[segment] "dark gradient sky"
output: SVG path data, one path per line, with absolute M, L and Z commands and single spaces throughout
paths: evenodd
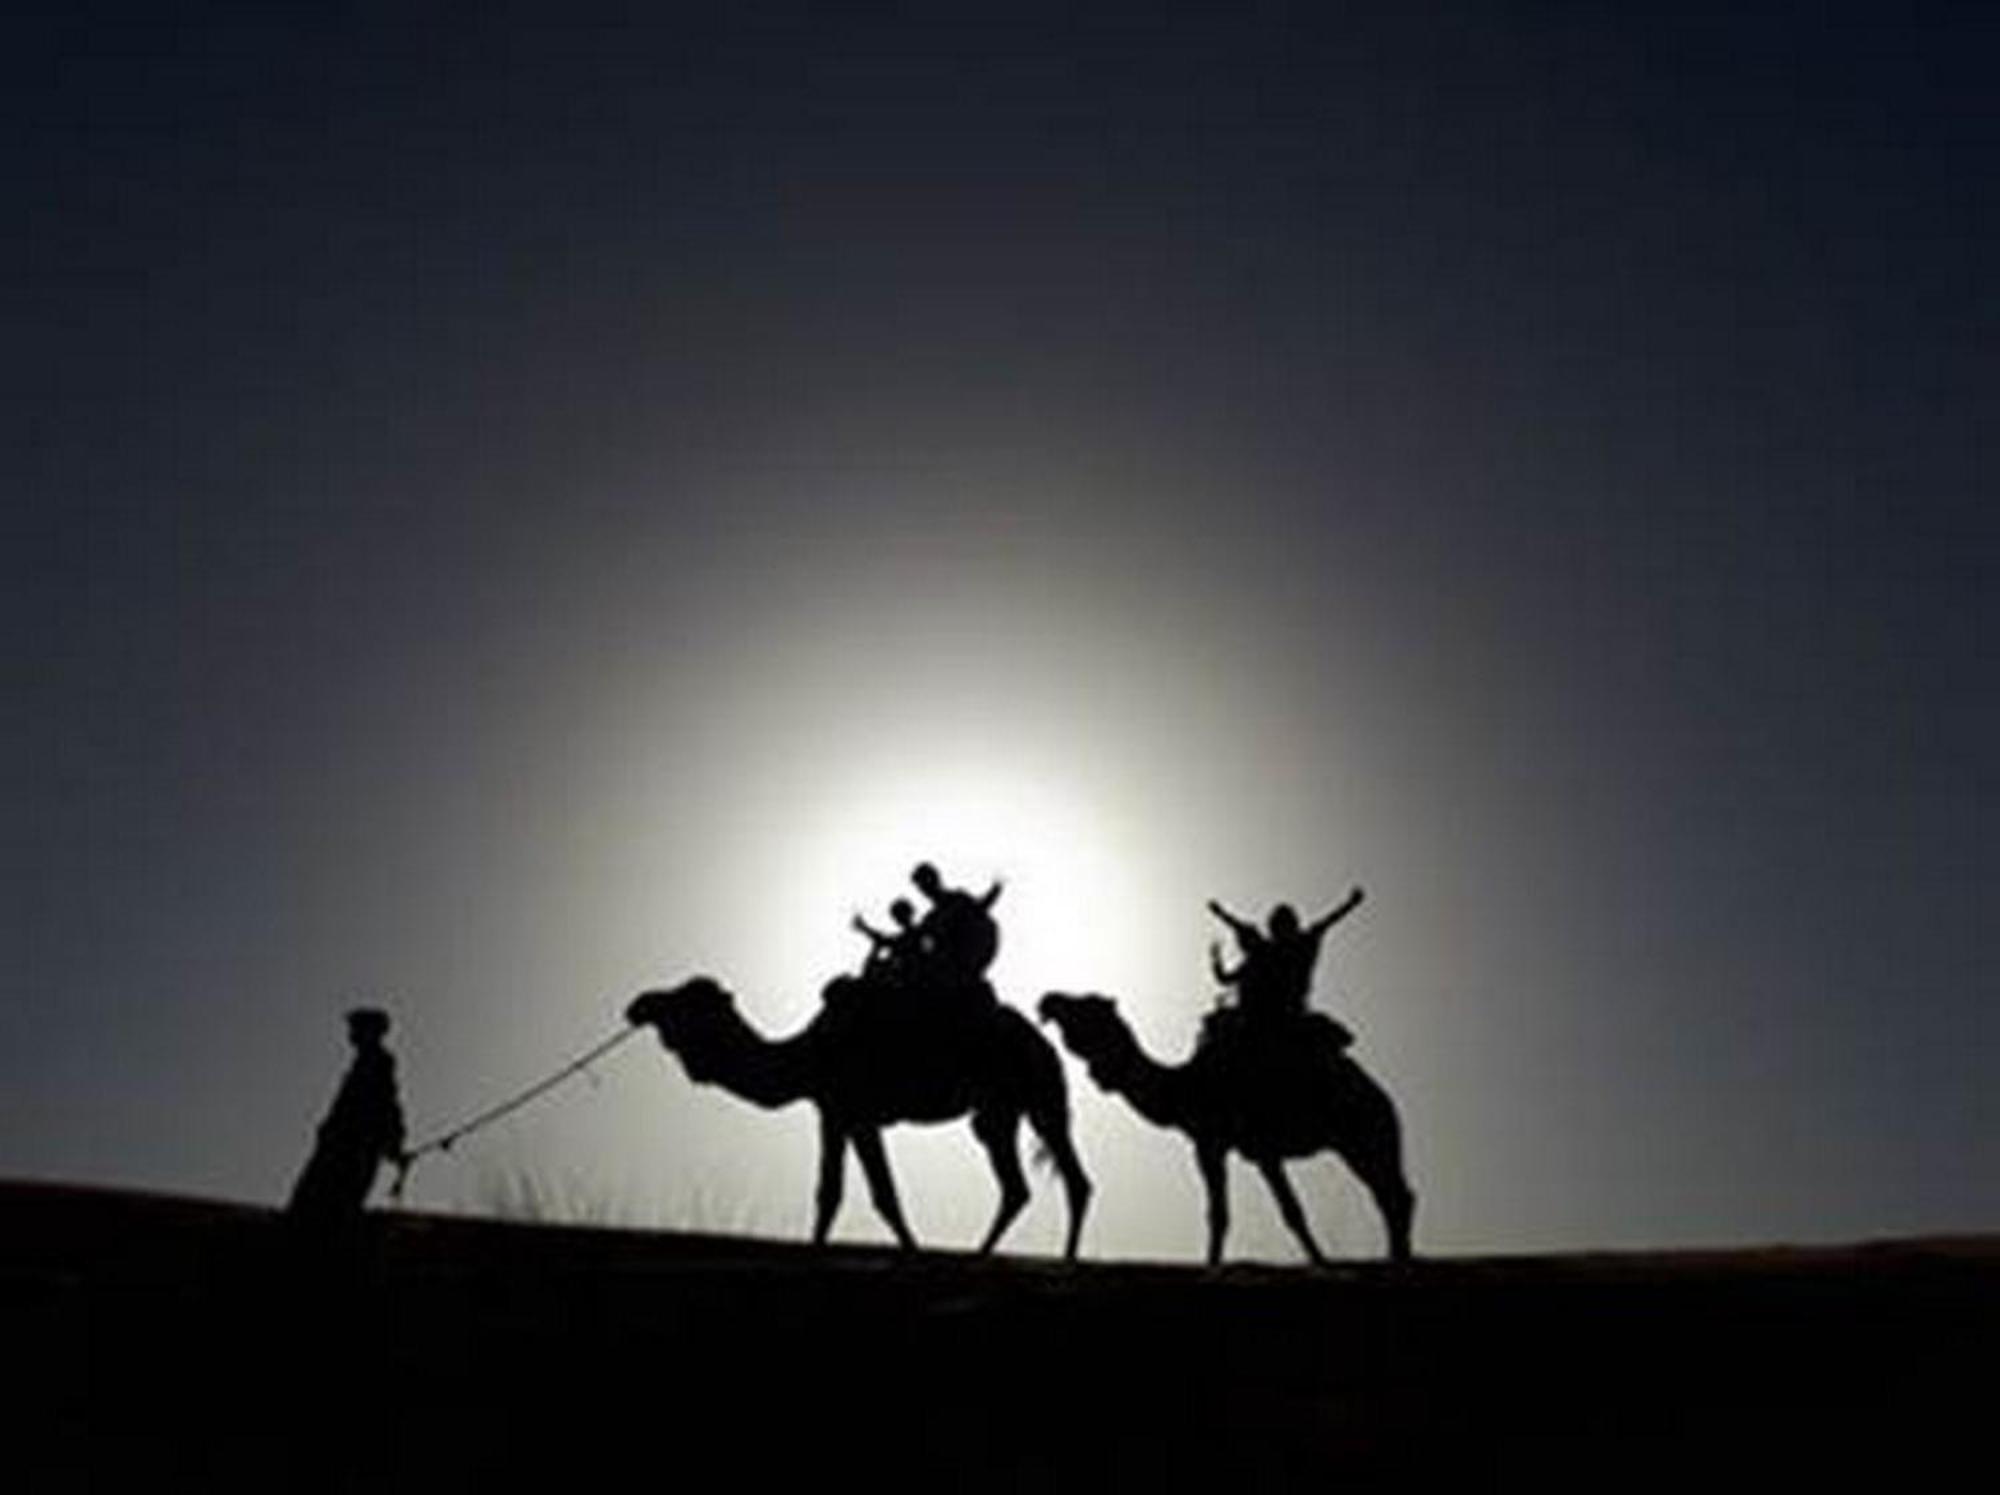
M 368 994 L 390 1000 L 418 1129 L 451 1121 L 594 1039 L 632 990 L 710 968 L 771 1027 L 804 1020 L 818 980 L 858 952 L 841 927 L 926 852 L 967 883 L 1010 877 L 1003 992 L 1023 1004 L 1049 984 L 1115 991 L 1156 1048 L 1184 1046 L 1206 999 L 1202 901 L 1330 903 L 1358 880 L 1372 901 L 1332 946 L 1322 992 L 1405 1107 L 1426 1243 L 1452 1250 L 1831 1237 L 2000 1226 L 1996 995 L 1996 373 L 2000 47 L 1985 7 L 1823 8 L 1396 7 L 1396 20 L 1309 5 L 913 20 L 902 8 L 739 6 L 708 20 L 471 5 L 444 22 L 361 5 L 314 23 L 258 7 L 82 7 L 8 27 L 5 235 L 10 976 L 0 1031 L 0 1170 L 277 1198 L 339 1071 L 341 1008 Z M 587 1088 L 419 1178 L 424 1203 L 475 1203 L 497 1169 L 524 1168 L 635 1215 L 794 1233 L 807 1209 L 810 1120 L 761 1116 L 630 1053 Z M 1085 1151 L 1101 1178 L 1097 1250 L 1187 1254 L 1199 1243 L 1192 1169 L 1074 1071 Z M 964 1136 L 897 1137 L 919 1233 L 964 1241 L 988 1208 L 984 1173 Z M 1377 1240 L 1359 1198 L 1322 1163 L 1310 1200 L 1346 1251 Z M 1245 1179 L 1245 1244 L 1290 1253 Z M 1019 1244 L 1050 1250 L 1060 1222 L 1042 1201 Z

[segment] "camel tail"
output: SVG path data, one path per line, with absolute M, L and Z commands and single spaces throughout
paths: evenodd
M 1059 1170 L 1060 1166 L 1047 1138 L 1050 1134 L 1067 1135 L 1071 1120 L 1067 1087 L 1060 1064 L 1051 1050 L 1048 1056 L 1050 1062 L 1052 1085 L 1045 1125 L 1032 1125 L 1033 1140 L 1030 1150 L 1030 1165 L 1043 1172 Z
M 1050 1135 L 1067 1136 L 1071 1118 L 1067 1085 L 1061 1061 L 1054 1047 L 1016 1010 L 1003 1006 L 998 1009 L 1008 1044 L 1019 1102 L 1026 1113 L 1033 1139 L 1029 1152 L 1031 1166 L 1042 1172 L 1061 1168 L 1046 1138 Z

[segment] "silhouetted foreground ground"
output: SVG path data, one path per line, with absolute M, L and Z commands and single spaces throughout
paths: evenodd
M 1969 1457 L 1958 1483 L 1989 1478 L 2000 1323 L 2000 1238 L 1740 1253 L 1457 1259 L 1326 1272 L 1041 1262 L 798 1247 L 725 1239 L 386 1215 L 345 1259 L 319 1260 L 291 1248 L 276 1216 L 253 1208 L 105 1191 L 0 1184 L 0 1319 L 14 1376 L 4 1488 L 457 1490 L 683 1488 L 1173 1489 L 1422 1488 L 1449 1476 L 1457 1489 L 1786 1485 L 1806 1474 L 1932 1482 Z

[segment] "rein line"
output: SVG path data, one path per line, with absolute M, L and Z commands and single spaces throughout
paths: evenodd
M 495 1122 L 551 1090 L 642 1031 L 644 1026 L 635 1024 L 622 1028 L 547 1076 L 453 1128 L 435 1135 L 402 1154 L 391 1193 L 391 1198 L 400 1198 L 410 1167 L 421 1157 L 432 1152 L 449 1152 L 458 1140 Z

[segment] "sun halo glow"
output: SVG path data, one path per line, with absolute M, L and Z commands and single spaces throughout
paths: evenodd
M 789 1001 L 816 1003 L 819 985 L 835 973 L 857 969 L 867 947 L 848 922 L 856 912 L 885 928 L 889 901 L 902 895 L 922 905 L 908 878 L 918 861 L 935 863 L 947 883 L 977 893 L 999 878 L 1005 886 L 996 910 L 1003 937 L 990 977 L 1002 998 L 1022 1006 L 1052 987 L 1118 983 L 1142 941 L 1130 870 L 1134 849 L 1105 808 L 1071 786 L 1043 774 L 958 760 L 955 767 L 859 774 L 823 801 L 825 807 L 792 846 L 766 911 L 778 936 L 771 954 Z

